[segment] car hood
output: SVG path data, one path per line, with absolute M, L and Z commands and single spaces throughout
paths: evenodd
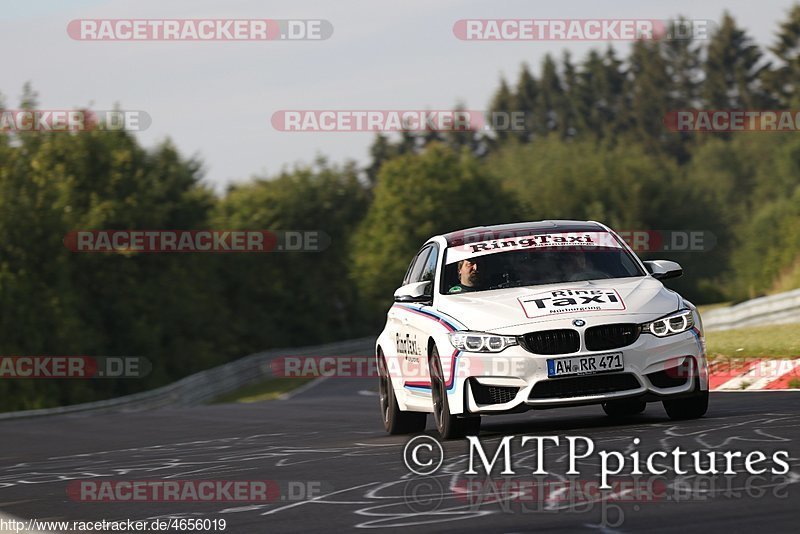
M 492 290 L 454 295 L 442 295 L 437 308 L 472 330 L 511 334 L 522 333 L 532 325 L 536 324 L 546 328 L 559 328 L 570 325 L 574 319 L 584 320 L 587 326 L 612 322 L 645 322 L 656 319 L 679 309 L 682 299 L 678 294 L 665 288 L 661 282 L 651 277 L 643 277 L 597 280 Z

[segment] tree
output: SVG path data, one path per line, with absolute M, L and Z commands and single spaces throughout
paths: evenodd
M 533 139 L 537 132 L 537 117 L 536 117 L 538 98 L 538 92 L 537 83 L 526 64 L 522 64 L 520 73 L 513 98 L 514 102 L 513 107 L 514 111 L 525 113 L 525 130 L 516 133 L 517 137 L 523 142 L 529 142 Z
M 578 95 L 580 90 L 580 80 L 575 66 L 572 61 L 570 53 L 565 51 L 562 58 L 563 84 L 566 95 L 565 107 L 566 137 L 571 138 L 576 136 L 584 125 L 581 123 L 578 109 L 580 104 Z
M 690 36 L 683 38 L 664 39 L 660 41 L 660 48 L 669 82 L 668 95 L 672 109 L 687 109 L 700 107 L 699 90 L 703 78 L 701 54 L 703 48 Z M 686 18 L 682 17 L 672 24 L 672 34 L 676 33 L 678 28 L 685 27 L 690 23 Z
M 790 11 L 787 20 L 781 23 L 779 31 L 776 36 L 776 43 L 769 49 L 780 61 L 773 71 L 765 71 L 765 83 L 773 92 L 773 98 L 781 102 L 783 106 L 794 107 L 800 105 L 800 49 L 800 5 L 795 5 Z
M 743 29 L 738 28 L 734 19 L 726 12 L 718 31 L 712 36 L 707 49 L 707 55 L 704 67 L 706 74 L 702 92 L 706 107 L 710 109 L 758 109 L 771 104 L 770 99 L 761 82 L 762 72 L 769 68 L 769 63 L 763 60 L 763 55 L 759 48 Z
M 383 164 L 397 154 L 397 148 L 391 142 L 388 137 L 381 133 L 377 133 L 369 150 L 371 162 L 365 171 L 370 185 L 373 188 L 377 179 L 378 172 Z
M 478 124 L 474 124 L 470 122 L 467 128 L 461 128 L 450 131 L 443 132 L 441 137 L 443 142 L 457 152 L 459 152 L 464 149 L 468 150 L 472 154 L 477 155 L 481 155 L 483 141 L 476 128 L 481 126 Z M 454 113 L 466 114 L 467 110 L 465 104 L 459 103 L 454 108 Z M 486 122 L 486 126 L 494 126 L 491 122 L 492 117 L 490 115 L 483 118 Z
M 192 229 L 206 226 L 213 195 L 200 184 L 201 174 L 197 162 L 182 159 L 168 142 L 149 152 L 140 147 L 132 136 L 124 132 L 92 131 L 77 134 L 27 132 L 22 143 L 4 147 L 0 165 L 0 199 L 5 207 L 0 214 L 0 298 L 9 312 L 0 317 L 0 354 L 36 355 L 142 356 L 154 363 L 154 374 L 140 381 L 38 381 L 34 384 L 1 381 L 8 407 L 30 407 L 77 402 L 143 389 L 225 360 L 225 313 L 211 313 L 215 299 L 215 279 L 205 258 L 186 255 L 119 253 L 70 253 L 62 241 L 69 231 L 101 229 Z
M 665 117 L 671 109 L 671 104 L 669 92 L 671 88 L 671 81 L 658 43 L 641 40 L 633 44 L 630 62 L 630 76 L 631 112 L 636 136 L 649 145 L 650 149 L 655 149 L 664 141 L 667 135 L 665 131 L 664 122 Z
M 442 144 L 431 144 L 420 155 L 405 155 L 386 163 L 381 170 L 374 193 L 374 200 L 355 235 L 352 259 L 352 275 L 360 295 L 368 310 L 378 318 L 390 303 L 393 291 L 399 286 L 410 260 L 427 238 L 433 235 L 475 226 L 514 221 L 517 213 L 515 200 L 502 190 L 498 182 L 479 165 L 475 157 L 465 150 L 459 153 Z
M 492 98 L 489 107 L 490 113 L 504 114 L 508 115 L 517 109 L 517 103 L 514 95 L 508 86 L 504 78 L 501 78 L 499 87 Z M 496 132 L 497 140 L 501 142 L 509 138 L 511 134 L 509 131 L 501 130 Z
M 560 135 L 565 136 L 568 128 L 564 121 L 564 111 L 566 107 L 564 91 L 559 76 L 556 64 L 552 57 L 547 53 L 543 61 L 539 85 L 540 89 L 539 94 L 538 117 L 544 133 L 556 132 Z
M 582 131 L 586 133 L 601 139 L 612 136 L 617 127 L 616 123 L 622 112 L 622 107 L 619 103 L 623 97 L 624 91 L 624 76 L 620 71 L 620 63 L 613 54 L 611 49 L 605 58 L 593 49 L 582 64 L 577 77 L 574 99 Z M 562 112 L 562 117 L 567 114 Z
M 358 169 L 351 163 L 339 168 L 322 160 L 315 166 L 302 166 L 269 179 L 259 179 L 252 183 L 231 187 L 217 208 L 214 218 L 217 227 L 235 229 L 259 229 L 275 231 L 311 231 L 324 233 L 320 241 L 330 243 L 324 250 L 313 252 L 277 252 L 266 254 L 244 254 L 224 259 L 225 296 L 224 309 L 235 310 L 230 326 L 239 344 L 238 354 L 276 346 L 302 345 L 363 335 L 364 331 L 358 313 L 359 307 L 349 278 L 352 235 L 367 209 L 370 193 L 358 179 Z M 375 190 L 381 189 L 379 180 Z

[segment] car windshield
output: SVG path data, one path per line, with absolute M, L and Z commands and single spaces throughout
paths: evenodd
M 644 272 L 628 250 L 624 248 L 608 233 L 600 233 L 590 236 L 582 233 L 584 241 L 571 245 L 566 234 L 551 234 L 521 238 L 503 239 L 448 248 L 443 273 L 442 293 L 447 294 L 590 280 L 644 276 Z M 553 242 L 554 236 L 562 236 L 563 241 Z

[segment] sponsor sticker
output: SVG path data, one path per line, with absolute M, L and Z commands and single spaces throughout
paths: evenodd
M 539 292 L 518 299 L 527 318 L 535 318 L 566 313 L 620 310 L 626 310 L 625 304 L 616 289 L 592 288 L 594 289 L 562 289 Z

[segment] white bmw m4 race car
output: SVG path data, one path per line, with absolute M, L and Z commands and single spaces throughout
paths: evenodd
M 433 413 L 438 431 L 444 439 L 478 434 L 482 415 L 516 413 L 531 409 L 598 404 L 612 417 L 632 416 L 645 410 L 646 403 L 660 401 L 671 419 L 689 419 L 704 416 L 708 405 L 708 370 L 702 324 L 695 306 L 663 285 L 661 280 L 682 275 L 679 264 L 664 260 L 642 262 L 617 234 L 601 223 L 581 221 L 543 221 L 469 229 L 433 237 L 424 244 L 411 263 L 389 311 L 387 323 L 376 344 L 381 409 L 386 430 L 393 434 L 421 432 L 425 429 L 427 413 Z

